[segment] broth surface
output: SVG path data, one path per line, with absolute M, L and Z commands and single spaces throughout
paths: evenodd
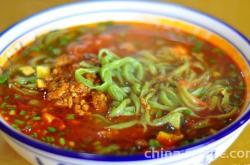
M 21 50 L 10 58 L 5 68 L 1 68 L 0 85 L 0 113 L 4 120 L 14 128 L 31 137 L 64 149 L 90 153 L 123 155 L 141 153 L 153 148 L 158 149 L 171 149 L 195 142 L 214 134 L 234 121 L 240 113 L 245 100 L 245 86 L 243 76 L 238 68 L 228 55 L 214 45 L 177 29 L 155 25 L 134 23 L 124 23 L 104 22 L 98 24 L 54 31 L 39 37 L 32 43 Z

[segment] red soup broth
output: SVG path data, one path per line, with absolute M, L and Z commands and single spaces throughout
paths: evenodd
M 173 28 L 149 24 L 131 23 L 104 22 L 92 25 L 76 27 L 62 30 L 54 31 L 39 37 L 33 42 L 12 56 L 1 70 L 0 85 L 0 110 L 1 116 L 10 126 L 27 135 L 51 145 L 73 151 L 103 154 L 116 154 L 121 155 L 142 153 L 150 149 L 171 149 L 193 143 L 214 134 L 234 121 L 238 116 L 245 101 L 245 84 L 240 70 L 227 54 L 218 47 L 198 37 Z M 100 75 L 102 70 L 107 69 L 111 76 L 112 82 L 107 89 L 100 90 L 93 87 L 106 83 L 105 76 Z M 80 69 L 89 69 L 91 72 L 76 76 L 76 72 Z M 85 80 L 91 81 L 92 86 L 87 84 Z M 98 56 L 103 49 L 103 55 Z M 140 66 L 143 72 L 139 72 Z

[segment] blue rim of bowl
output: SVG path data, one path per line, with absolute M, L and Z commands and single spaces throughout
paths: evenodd
M 25 135 L 14 130 L 5 124 L 0 120 L 0 129 L 6 133 L 11 137 L 27 145 L 46 152 L 55 154 L 57 155 L 86 160 L 105 161 L 115 162 L 128 161 L 137 161 L 144 160 L 157 159 L 161 157 L 151 158 L 147 158 L 142 154 L 128 155 L 124 156 L 112 155 L 101 155 L 97 154 L 81 153 L 72 151 L 68 151 L 60 148 L 54 147 L 49 145 L 30 138 Z M 234 131 L 248 121 L 250 117 L 250 110 L 248 109 L 246 113 L 240 118 L 229 126 L 230 127 L 225 128 L 216 134 L 198 142 L 171 150 L 169 150 L 169 154 L 167 156 L 175 155 L 175 153 L 185 153 L 186 151 L 190 151 L 212 143 L 226 136 Z M 213 20 L 223 25 L 239 35 L 244 41 L 250 45 L 250 40 L 236 29 L 230 25 L 214 17 L 194 9 L 180 5 L 169 3 L 155 2 L 127 1 L 119 1 L 109 0 L 106 2 L 128 2 L 132 3 L 135 2 L 146 3 L 154 5 L 170 5 L 174 7 L 186 10 L 208 18 Z M 1 33 L 0 32 L 0 37 L 10 30 L 16 26 L 29 19 L 42 14 L 50 11 L 68 6 L 85 3 L 98 3 L 98 1 L 94 0 L 94 2 L 78 2 L 66 4 L 61 5 L 47 9 L 37 13 L 25 18 L 18 22 L 12 25 Z M 250 66 L 250 62 L 247 59 L 243 53 L 241 53 L 244 57 Z M 198 26 L 204 26 L 193 23 Z M 208 29 L 207 26 L 203 28 Z M 166 157 L 166 155 L 163 156 Z M 147 12 L 150 13 L 152 12 Z

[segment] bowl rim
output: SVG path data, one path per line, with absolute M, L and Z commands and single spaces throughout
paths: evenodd
M 188 151 L 192 151 L 198 148 L 203 147 L 214 142 L 219 140 L 228 135 L 236 130 L 250 119 L 250 110 L 247 109 L 246 113 L 229 126 L 220 131 L 214 135 L 213 135 L 198 142 L 190 144 L 186 146 L 176 148 L 172 150 L 169 150 L 170 154 L 166 156 L 162 157 L 151 158 L 147 158 L 142 154 L 129 155 L 125 156 L 113 155 L 102 155 L 96 154 L 84 153 L 69 151 L 43 143 L 37 140 L 35 140 L 21 133 L 16 131 L 11 128 L 6 124 L 0 121 L 0 129 L 8 135 L 18 141 L 23 143 L 27 145 L 46 152 L 70 158 L 75 158 L 84 160 L 105 161 L 113 162 L 136 161 L 165 158 L 174 155 L 178 152 L 179 153 L 184 153 Z M 233 27 L 227 23 L 217 18 L 205 13 L 195 9 L 177 4 L 166 2 L 154 2 L 135 0 L 136 1 L 131 0 L 125 1 L 127 0 L 117 0 L 119 1 L 112 0 L 108 0 L 109 3 L 114 2 L 114 3 L 118 2 L 135 3 L 147 4 L 156 5 L 163 5 L 161 6 L 168 5 L 177 8 L 181 10 L 186 10 L 193 13 L 197 14 L 208 19 L 210 19 L 228 28 L 234 32 L 250 46 L 250 40 L 244 35 Z M 73 6 L 79 4 L 86 4 L 105 3 L 95 0 L 91 2 L 87 1 L 88 2 L 78 2 L 68 3 L 49 8 L 36 13 L 18 21 L 7 28 L 7 29 L 0 33 L 0 37 L 6 33 L 11 30 L 16 26 L 29 19 L 48 12 L 65 7 Z M 190 22 L 195 25 L 200 26 L 207 30 L 210 30 L 206 27 L 203 26 L 196 23 Z M 245 59 L 249 66 L 250 65 L 249 61 L 241 51 L 241 54 Z M 230 43 L 239 50 L 232 42 L 222 37 Z M 220 36 L 222 36 L 212 30 L 211 31 Z M 5 50 L 6 48 L 2 49 Z M 25 147 L 24 145 L 21 146 Z

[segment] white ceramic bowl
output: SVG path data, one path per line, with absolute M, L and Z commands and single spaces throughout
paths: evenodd
M 147 22 L 175 27 L 202 37 L 207 40 L 212 40 L 218 43 L 221 48 L 229 52 L 234 60 L 236 60 L 246 76 L 247 90 L 247 100 L 242 115 L 233 123 L 215 135 L 196 143 L 170 151 L 160 155 L 155 154 L 153 158 L 150 152 L 145 155 L 115 156 L 105 156 L 92 154 L 71 152 L 56 148 L 32 139 L 16 131 L 9 126 L 0 118 L 0 126 L 2 134 L 8 143 L 21 155 L 26 159 L 33 164 L 42 165 L 77 165 L 94 164 L 98 165 L 103 164 L 109 165 L 120 164 L 150 165 L 163 164 L 192 164 L 196 165 L 201 164 L 208 164 L 224 152 L 239 135 L 246 125 L 250 117 L 250 112 L 248 107 L 250 90 L 249 91 L 250 78 L 249 77 L 250 43 L 247 38 L 230 26 L 212 17 L 190 9 L 172 4 L 135 1 L 108 1 L 100 2 L 75 3 L 65 5 L 47 10 L 29 17 L 14 25 L 2 33 L 0 37 L 0 66 L 12 55 L 23 46 L 35 39 L 36 36 L 52 30 L 65 28 L 73 26 L 109 20 L 118 21 L 128 21 Z

